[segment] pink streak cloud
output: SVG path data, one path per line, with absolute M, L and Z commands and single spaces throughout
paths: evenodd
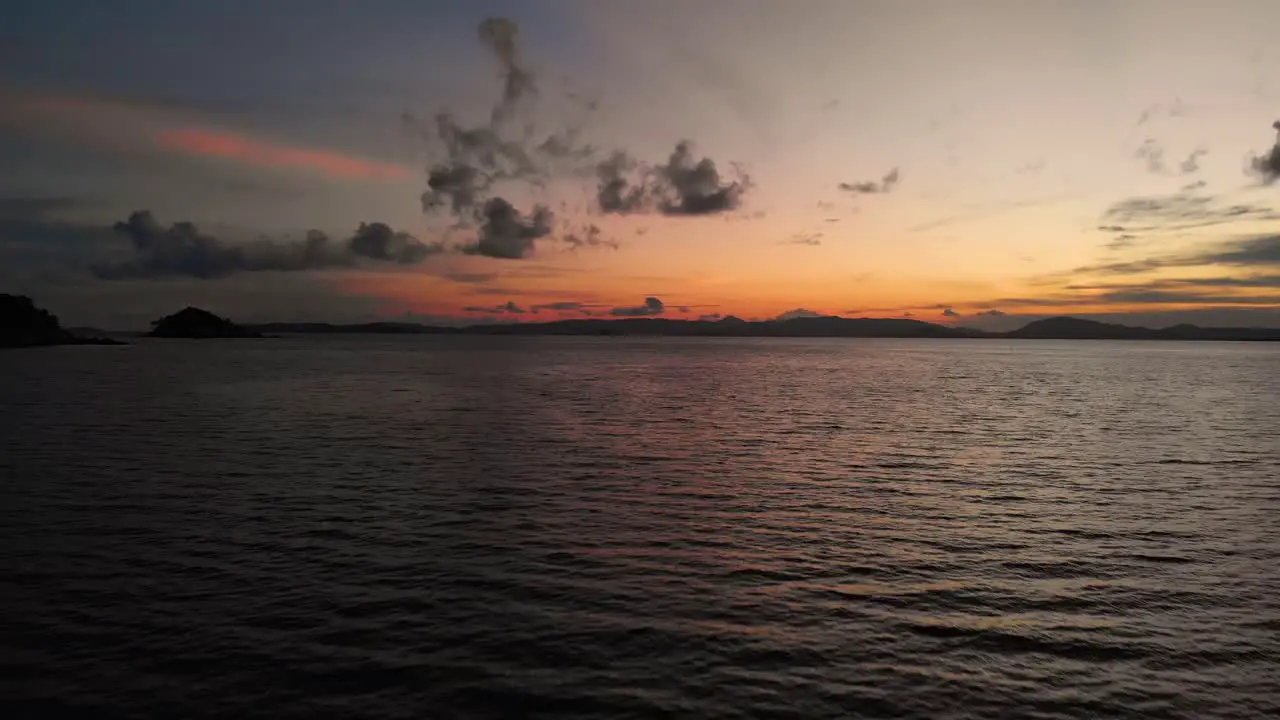
M 396 164 L 367 160 L 330 151 L 270 144 L 232 133 L 197 129 L 178 129 L 161 131 L 157 139 L 158 145 L 165 149 L 195 156 L 221 158 L 260 167 L 305 169 L 316 171 L 331 179 L 383 180 L 400 180 L 409 177 L 409 171 L 404 167 Z

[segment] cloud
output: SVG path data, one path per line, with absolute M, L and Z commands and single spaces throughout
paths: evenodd
M 347 245 L 352 253 L 361 257 L 391 262 L 404 265 L 416 264 L 429 255 L 441 251 L 439 247 L 426 245 L 408 233 L 395 231 L 383 222 L 366 223 L 362 222 L 349 240 Z M 326 242 L 324 236 L 313 230 L 308 236 L 307 244 L 321 246 Z
M 551 234 L 554 217 L 549 208 L 543 205 L 536 205 L 529 216 L 522 215 L 512 204 L 499 196 L 488 199 L 480 212 L 483 219 L 475 242 L 460 247 L 462 253 L 502 259 L 518 259 L 526 257 L 534 251 L 536 240 Z
M 975 313 L 976 316 L 999 317 L 1006 315 L 1006 313 L 1000 310 L 996 309 L 989 309 Z
M 316 171 L 327 177 L 336 179 L 379 180 L 402 180 L 409 177 L 409 172 L 404 166 L 358 158 L 330 151 L 271 144 L 228 132 L 187 128 L 162 131 L 156 139 L 157 145 L 164 149 L 189 155 L 224 159 L 258 167 L 303 169 Z
M 480 313 L 489 314 L 525 314 L 527 311 L 512 301 L 507 302 L 496 306 L 469 306 L 462 308 L 466 312 Z
M 1264 155 L 1251 157 L 1249 163 L 1249 170 L 1265 184 L 1270 185 L 1280 178 L 1280 121 L 1276 121 L 1273 126 L 1277 131 L 1277 138 L 1270 150 Z
M 1118 250 L 1125 249 L 1133 245 L 1139 237 L 1136 235 L 1124 233 L 1118 235 L 1106 244 L 1105 247 L 1110 250 Z
M 792 310 L 786 311 L 776 316 L 774 320 L 781 322 L 799 318 L 810 318 L 825 317 L 824 314 L 804 308 L 797 308 Z
M 707 314 L 703 314 L 698 317 L 699 321 L 707 322 L 720 320 L 723 316 L 719 313 L 711 313 Z
M 615 307 L 610 310 L 610 315 L 621 317 L 634 317 L 658 315 L 662 314 L 665 310 L 665 305 L 661 300 L 655 297 L 646 297 L 643 305 L 638 306 L 620 307 Z
M 1182 161 L 1179 166 L 1180 173 L 1184 175 L 1193 174 L 1200 170 L 1199 159 L 1208 154 L 1208 150 L 1204 148 L 1198 148 L 1189 154 L 1187 158 Z
M 503 18 L 488 18 L 478 25 L 477 38 L 500 67 L 501 93 L 485 124 L 469 127 L 445 111 L 426 122 L 406 112 L 405 124 L 426 143 L 433 156 L 427 174 L 427 187 L 420 198 L 424 214 L 451 221 L 453 229 L 475 229 L 476 238 L 458 247 L 461 252 L 510 259 L 530 257 L 541 239 L 560 240 L 573 249 L 587 247 L 618 247 L 597 225 L 561 224 L 562 233 L 554 233 L 550 209 L 538 203 L 527 209 L 517 209 L 513 201 L 497 191 L 500 184 L 519 184 L 525 192 L 541 193 L 551 181 L 596 178 L 594 209 L 605 214 L 654 213 L 673 217 L 711 215 L 736 210 L 752 183 L 736 165 L 731 177 L 724 177 L 714 160 L 694 156 L 691 141 L 679 141 L 664 163 L 639 163 L 624 146 L 607 151 L 581 142 L 580 127 L 565 127 L 549 133 L 540 132 L 530 110 L 538 92 L 537 78 L 521 58 L 517 23 Z
M 614 239 L 605 237 L 601 228 L 593 223 L 589 223 L 575 229 L 568 229 L 561 238 L 570 249 L 574 250 L 584 247 L 593 247 L 604 246 L 618 249 L 619 243 Z
M 796 233 L 788 239 L 781 241 L 781 244 L 815 246 L 819 246 L 822 244 L 821 239 L 825 233 L 817 232 L 812 233 Z
M 98 263 L 91 266 L 92 273 L 102 279 L 115 280 L 145 278 L 182 277 L 214 279 L 242 272 L 275 271 L 283 272 L 352 267 L 362 258 L 405 265 L 417 263 L 443 249 L 439 244 L 425 244 L 408 234 L 394 231 L 384 223 L 362 223 L 346 242 L 334 243 L 322 232 L 312 229 L 302 240 L 286 241 L 259 240 L 236 244 L 226 243 L 214 236 L 202 232 L 191 222 L 177 222 L 166 228 L 147 210 L 133 212 L 127 220 L 116 223 L 112 230 L 130 241 L 133 257 L 117 263 Z
M 941 315 L 945 317 L 952 318 L 957 318 L 962 315 L 950 307 L 944 307 Z
M 518 25 L 509 19 L 491 17 L 482 21 L 477 30 L 478 39 L 493 55 L 501 66 L 503 82 L 502 99 L 492 111 L 491 124 L 496 126 L 511 120 L 522 99 L 536 92 L 533 75 L 519 64 Z
M 669 216 L 695 216 L 719 214 L 739 209 L 744 195 L 752 186 L 751 178 L 739 168 L 735 167 L 732 178 L 723 178 L 715 162 L 709 157 L 696 158 L 691 141 L 681 140 L 675 147 L 664 164 L 646 164 L 638 161 L 625 151 L 617 150 L 596 164 L 595 171 L 597 182 L 596 199 L 597 209 L 604 214 L 658 213 Z
M 1140 274 L 1164 268 L 1227 265 L 1241 267 L 1280 267 L 1280 236 L 1264 235 L 1233 240 L 1204 247 L 1197 251 L 1146 258 L 1132 261 L 1077 267 L 1071 274 L 1090 274 L 1121 275 Z
M 867 181 L 851 183 L 847 182 L 842 182 L 837 186 L 839 190 L 857 194 L 878 194 L 891 192 L 900 181 L 900 172 L 898 168 L 894 168 L 883 176 L 879 182 Z
M 1148 172 L 1155 174 L 1165 174 L 1167 170 L 1164 147 L 1155 138 L 1147 138 L 1134 153 L 1135 158 L 1145 161 Z
M 1103 229 L 1120 231 L 1161 231 L 1195 229 L 1248 220 L 1280 220 L 1280 214 L 1268 207 L 1249 204 L 1221 205 L 1214 197 L 1179 192 L 1175 194 L 1126 198 L 1109 206 L 1102 215 Z

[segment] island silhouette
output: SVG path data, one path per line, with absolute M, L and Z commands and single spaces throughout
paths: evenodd
M 1280 341 L 1280 328 L 1202 327 L 1186 324 L 1159 329 L 1121 325 L 1065 316 L 1034 321 L 1016 330 L 999 333 L 909 319 L 848 318 L 833 316 L 801 317 L 776 320 L 750 321 L 731 316 L 716 320 L 689 320 L 664 318 L 582 319 L 447 327 L 404 322 L 379 322 L 348 324 L 279 322 L 241 325 L 206 310 L 190 306 L 153 322 L 147 338 L 206 339 L 262 338 L 280 334 L 383 334 L 532 336 L 536 335 L 685 337 L 800 337 L 994 339 L 1236 341 Z M 49 345 L 122 344 L 119 340 L 75 334 L 61 327 L 56 317 L 35 305 L 29 297 L 0 294 L 0 347 L 27 347 Z
M 206 339 L 213 338 L 263 338 L 263 334 L 255 330 L 236 324 L 229 320 L 202 309 L 189 306 L 182 310 L 154 321 L 151 329 L 146 335 L 150 337 L 165 338 Z
M 122 345 L 126 343 L 111 338 L 77 334 L 63 328 L 56 316 L 37 306 L 31 298 L 19 295 L 0 294 L 0 348 L 15 348 L 60 345 Z

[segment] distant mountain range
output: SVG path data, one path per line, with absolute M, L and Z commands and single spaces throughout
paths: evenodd
M 201 309 L 189 307 L 154 322 L 148 336 L 172 338 L 253 338 L 271 334 L 394 334 L 633 336 L 712 337 L 962 338 L 1144 340 L 1280 341 L 1280 329 L 1200 327 L 1186 324 L 1160 329 L 1127 326 L 1069 317 L 1057 317 L 1036 321 L 1008 333 L 994 333 L 909 319 L 865 319 L 824 316 L 750 322 L 731 316 L 714 321 L 659 318 L 598 319 L 590 318 L 540 322 L 476 325 L 465 327 L 442 327 L 403 322 L 378 322 L 361 324 L 287 323 L 239 325 Z M 120 344 L 100 331 L 85 329 L 78 333 L 63 329 L 56 318 L 25 297 L 0 294 L 0 347 L 66 344 Z
M 716 321 L 639 318 L 609 320 L 588 318 L 535 323 L 489 324 L 455 328 L 396 322 L 339 325 L 323 323 L 271 323 L 245 326 L 250 330 L 262 333 L 439 334 L 470 335 L 551 335 L 733 337 L 965 338 L 1143 340 L 1280 341 L 1280 329 L 1248 328 L 1204 328 L 1191 325 L 1180 325 L 1159 330 L 1106 323 L 1069 317 L 1057 317 L 1033 322 L 1013 332 L 995 333 L 907 319 L 860 319 L 829 316 L 792 318 L 787 320 L 747 321 L 730 316 Z

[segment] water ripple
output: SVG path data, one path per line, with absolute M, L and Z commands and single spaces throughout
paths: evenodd
M 1274 521 L 1279 509 L 1280 347 L 1240 344 L 521 338 L 315 338 L 247 343 L 143 342 L 123 349 L 53 348 L 0 355 L 0 586 L 8 610 L 0 619 L 0 706 L 6 717 L 438 717 L 442 718 L 1259 717 L 1280 716 L 1280 547 Z

